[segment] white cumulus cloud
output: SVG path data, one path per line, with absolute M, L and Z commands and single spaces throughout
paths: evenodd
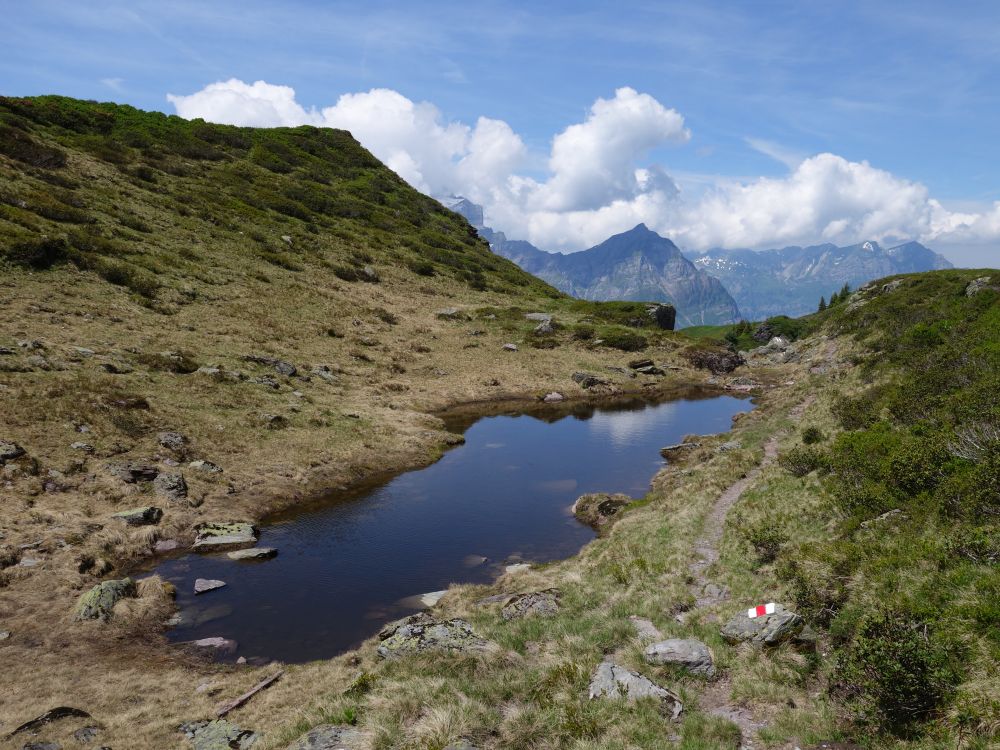
M 722 178 L 695 199 L 686 198 L 662 165 L 649 162 L 651 152 L 664 145 L 683 145 L 691 138 L 682 115 L 649 95 L 624 86 L 610 98 L 597 98 L 582 122 L 570 125 L 553 137 L 545 176 L 523 174 L 529 155 L 523 140 L 506 122 L 481 116 L 474 125 L 448 120 L 432 102 L 415 102 L 390 88 L 343 94 L 332 105 L 320 109 L 301 106 L 292 88 L 260 81 L 250 84 L 236 79 L 211 84 L 190 95 L 167 95 L 181 117 L 257 127 L 309 125 L 347 129 L 376 156 L 419 190 L 437 196 L 461 194 L 484 205 L 488 224 L 551 251 L 583 249 L 642 222 L 686 247 L 764 247 L 827 241 L 846 245 L 864 239 L 912 239 L 960 243 L 984 243 L 1000 240 L 1000 202 L 980 213 L 951 212 L 930 196 L 926 187 L 863 162 L 853 162 L 828 152 L 803 159 L 767 141 L 748 139 L 748 144 L 788 165 L 788 175 L 736 182 Z

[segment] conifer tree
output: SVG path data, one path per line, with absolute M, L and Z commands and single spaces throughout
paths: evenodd
M 821 296 L 818 307 L 818 312 L 821 312 L 827 309 L 827 303 L 824 296 Z

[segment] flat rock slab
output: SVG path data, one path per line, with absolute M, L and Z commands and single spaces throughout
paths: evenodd
M 451 653 L 489 653 L 499 650 L 498 645 L 475 634 L 470 624 L 466 620 L 456 619 L 438 621 L 426 613 L 422 612 L 389 624 L 378 634 L 381 642 L 377 648 L 377 654 L 384 659 L 392 659 L 427 651 L 437 651 Z
M 285 750 L 367 750 L 368 746 L 365 736 L 357 730 L 351 727 L 332 725 L 322 725 L 314 728 L 288 746 Z
M 693 674 L 708 677 L 714 676 L 716 671 L 712 655 L 705 643 L 695 639 L 667 639 L 650 644 L 644 651 L 644 657 L 647 663 L 655 665 L 676 665 L 682 667 Z
M 189 644 L 197 648 L 209 649 L 213 649 L 220 654 L 234 654 L 238 648 L 238 642 L 234 640 L 216 636 L 218 637 L 210 637 L 199 639 L 189 642 Z
M 213 579 L 207 579 L 197 578 L 194 584 L 194 591 L 195 595 L 204 593 L 224 587 L 227 585 L 224 581 Z
M 801 616 L 788 610 L 782 604 L 777 604 L 773 614 L 750 618 L 746 610 L 742 611 L 731 619 L 720 631 L 723 638 L 731 643 L 749 642 L 756 645 L 773 646 L 796 637 L 804 629 L 804 622 Z
M 679 697 L 671 691 L 656 684 L 640 674 L 610 661 L 604 661 L 597 668 L 591 680 L 589 695 L 590 699 L 605 698 L 625 698 L 630 701 L 651 698 L 660 702 L 662 710 L 674 720 L 678 718 L 684 707 Z
M 233 560 L 261 560 L 270 559 L 276 557 L 278 553 L 277 548 L 263 547 L 255 547 L 251 548 L 228 552 L 227 557 Z
M 252 546 L 257 543 L 258 531 L 254 525 L 244 522 L 218 522 L 200 524 L 196 529 L 198 533 L 193 546 L 194 551 L 209 552 L 239 549 Z
M 76 606 L 76 619 L 81 620 L 98 619 L 106 621 L 111 618 L 115 604 L 122 599 L 137 597 L 136 582 L 131 578 L 123 578 L 125 579 L 105 581 L 95 586 L 91 590 L 80 597 Z
M 217 720 L 186 722 L 179 727 L 179 731 L 186 736 L 195 750 L 249 750 L 256 742 L 258 737 L 254 731 L 243 729 L 222 719 Z
M 155 525 L 160 521 L 163 515 L 162 509 L 152 506 L 144 506 L 112 514 L 112 518 L 123 522 L 130 526 Z
M 534 592 L 516 594 L 508 598 L 501 609 L 502 618 L 508 621 L 525 617 L 530 615 L 549 616 L 555 615 L 559 609 L 559 591 L 553 588 Z

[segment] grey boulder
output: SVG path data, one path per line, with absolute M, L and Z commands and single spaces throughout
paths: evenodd
M 682 667 L 693 674 L 712 678 L 716 672 L 712 655 L 705 643 L 695 639 L 668 639 L 650 644 L 644 651 L 644 657 L 647 663 L 654 665 L 676 665 Z
M 525 617 L 530 615 L 551 616 L 556 614 L 559 609 L 559 591 L 553 588 L 535 592 L 516 594 L 508 598 L 501 609 L 501 616 L 508 621 Z
M 147 464 L 137 463 L 122 463 L 120 464 L 110 464 L 106 467 L 110 473 L 123 481 L 130 484 L 153 481 L 159 473 L 156 467 Z
M 157 476 L 153 483 L 153 489 L 159 495 L 173 502 L 178 502 L 187 498 L 188 492 L 188 487 L 185 479 L 183 475 L 178 473 L 165 473 Z
M 673 692 L 654 683 L 637 672 L 632 671 L 611 661 L 604 661 L 597 668 L 591 680 L 589 691 L 589 699 L 625 697 L 629 702 L 649 698 L 660 702 L 662 710 L 674 720 L 678 718 L 684 707 L 679 697 Z
M 186 722 L 179 727 L 179 731 L 187 737 L 195 750 L 247 750 L 255 744 L 258 738 L 256 734 L 250 730 L 243 729 L 222 719 L 209 720 Z
M 749 642 L 755 645 L 773 646 L 796 637 L 804 627 L 804 622 L 801 616 L 788 610 L 779 603 L 772 614 L 750 618 L 746 609 L 733 617 L 720 631 L 723 638 L 731 643 Z
M 215 579 L 209 579 L 197 578 L 194 584 L 194 593 L 197 595 L 221 588 L 226 586 L 226 582 Z
M 366 750 L 368 746 L 362 733 L 351 727 L 332 725 L 321 725 L 314 728 L 288 746 L 285 750 Z
M 584 372 L 574 372 L 571 379 L 578 384 L 584 389 L 590 389 L 596 387 L 596 386 L 607 385 L 607 381 L 592 374 Z
M 392 659 L 427 651 L 454 653 L 489 653 L 499 650 L 498 644 L 478 636 L 467 621 L 460 619 L 438 621 L 426 613 L 422 612 L 389 624 L 378 634 L 381 642 L 377 648 L 377 655 L 384 659 Z
M 158 441 L 159 445 L 175 452 L 183 452 L 188 444 L 188 439 L 181 433 L 170 431 L 158 433 Z
M 110 619 L 115 605 L 124 598 L 133 598 L 137 596 L 136 582 L 131 578 L 123 578 L 125 579 L 105 581 L 95 586 L 91 590 L 80 597 L 76 606 L 76 620 L 87 620 L 98 619 L 106 621 Z

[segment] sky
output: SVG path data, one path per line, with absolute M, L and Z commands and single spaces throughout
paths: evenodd
M 0 93 L 7 95 L 57 94 L 125 103 L 191 118 L 262 127 L 306 124 L 344 128 L 415 187 L 435 196 L 464 195 L 485 206 L 487 224 L 548 250 L 577 251 L 642 222 L 686 248 L 777 247 L 793 244 L 922 241 L 961 265 L 1000 267 L 1000 4 L 992 1 L 746 2 L 404 2 L 116 1 L 0 0 L 5 29 L 0 61 Z

